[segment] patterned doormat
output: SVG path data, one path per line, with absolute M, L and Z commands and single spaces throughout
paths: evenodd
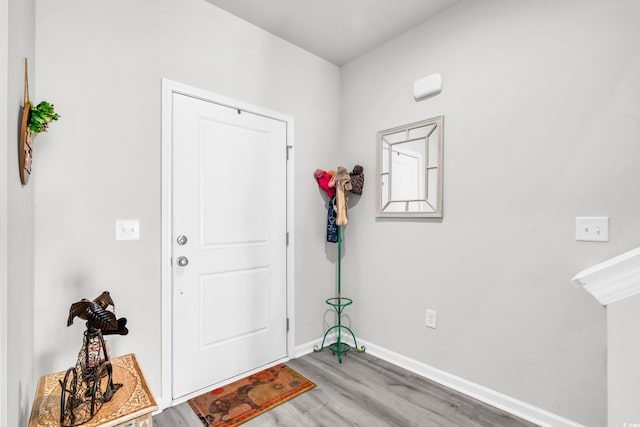
M 281 364 L 264 370 L 222 387 L 196 397 L 188 401 L 189 404 L 206 427 L 220 427 L 237 426 L 315 387 L 315 384 L 284 364 Z

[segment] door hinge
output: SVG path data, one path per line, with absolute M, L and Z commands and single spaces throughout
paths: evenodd
M 288 332 L 290 328 L 289 325 L 289 319 L 287 316 L 286 321 L 286 331 Z
M 290 150 L 294 147 L 291 145 L 287 145 L 286 148 L 286 160 L 289 160 Z
M 289 232 L 286 232 L 286 246 L 290 245 L 289 244 Z

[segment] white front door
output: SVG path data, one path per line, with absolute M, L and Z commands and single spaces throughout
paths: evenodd
M 286 212 L 286 166 L 287 126 L 285 122 L 174 92 L 172 120 L 172 239 L 172 299 L 173 303 L 172 336 L 172 395 L 174 400 L 287 357 Z

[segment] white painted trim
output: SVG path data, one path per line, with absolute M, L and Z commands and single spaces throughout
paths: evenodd
M 315 340 L 296 346 L 294 355 L 291 357 L 298 358 L 313 352 L 315 347 L 319 347 L 323 342 L 323 338 Z M 325 349 L 331 344 L 337 341 L 337 336 L 335 330 L 333 332 L 329 333 L 326 337 L 324 341 L 324 347 Z M 345 341 L 351 345 L 353 345 L 353 341 L 350 339 Z
M 161 231 L 161 369 L 161 395 L 158 399 L 158 404 L 162 410 L 171 406 L 172 374 L 172 334 L 171 330 L 172 306 L 172 296 L 171 287 L 172 283 L 171 256 L 171 237 L 172 233 L 171 220 L 172 193 L 171 188 L 172 164 L 172 122 L 172 103 L 173 87 L 171 82 L 163 79 L 161 101 L 162 105 L 161 132 Z
M 640 293 L 640 247 L 632 250 L 598 264 L 582 271 L 572 278 L 572 282 L 577 285 L 583 286 L 586 291 L 590 293 L 604 306 Z
M 304 356 L 313 352 L 315 346 L 320 344 L 322 340 L 323 339 L 311 341 L 297 346 L 296 345 L 294 353 L 292 357 L 295 358 L 299 358 Z M 333 343 L 333 340 L 329 341 Z
M 364 345 L 367 353 L 456 391 L 543 427 L 585 427 L 583 425 L 509 396 L 454 375 L 413 359 L 374 344 L 358 339 L 358 345 Z M 295 358 L 301 357 L 312 352 L 314 346 L 320 343 L 322 338 L 296 347 Z M 354 345 L 350 337 L 346 337 L 345 342 Z
M 294 350 L 295 342 L 295 251 L 294 182 L 295 122 L 293 117 L 288 115 L 177 82 L 162 78 L 162 134 L 161 138 L 162 166 L 162 227 L 161 296 L 162 300 L 161 309 L 162 316 L 161 325 L 162 329 L 161 362 L 161 396 L 157 399 L 162 409 L 178 404 L 172 397 L 172 351 L 171 347 L 172 339 L 171 326 L 172 308 L 171 235 L 171 211 L 172 201 L 171 194 L 172 122 L 172 102 L 173 94 L 181 94 L 227 106 L 285 122 L 287 129 L 287 145 L 291 147 L 287 164 L 287 230 L 289 234 L 289 244 L 287 248 L 287 310 L 290 327 L 287 339 L 287 356 L 284 360 L 288 360 Z
M 8 231 L 7 227 L 8 201 L 8 139 L 11 132 L 8 130 L 16 127 L 9 127 L 7 118 L 8 112 L 8 47 L 9 42 L 8 33 L 8 0 L 0 0 L 0 137 L 0 272 L 0 380 L 0 418 L 0 426 L 8 426 L 7 399 L 7 353 L 8 349 L 7 342 L 7 278 L 7 258 L 8 254 L 7 239 Z
M 289 243 L 287 247 L 287 264 L 286 268 L 287 282 L 287 311 L 289 322 L 289 329 L 287 337 L 287 357 L 292 357 L 295 345 L 295 273 L 295 206 L 294 202 L 295 188 L 295 122 L 293 118 L 289 116 L 287 122 L 287 144 L 290 148 L 288 150 L 289 157 L 287 163 L 287 217 L 286 226 L 289 238 Z

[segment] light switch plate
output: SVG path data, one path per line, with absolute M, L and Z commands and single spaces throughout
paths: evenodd
M 425 326 L 435 329 L 437 328 L 437 313 L 435 310 L 427 309 L 425 311 Z
M 609 242 L 609 217 L 576 217 L 576 241 Z
M 116 241 L 123 241 L 140 240 L 140 220 L 116 220 L 115 231 L 115 237 Z

